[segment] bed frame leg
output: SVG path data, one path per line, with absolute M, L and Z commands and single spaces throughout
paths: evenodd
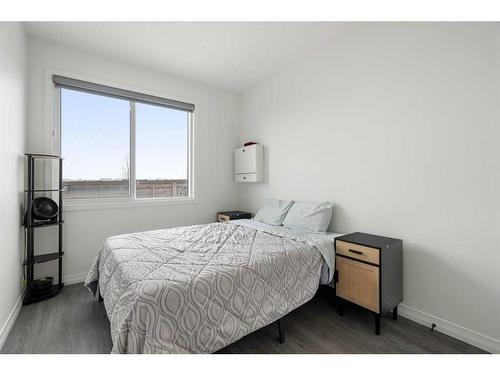
M 392 317 L 394 320 L 398 320 L 398 306 L 395 306 L 392 311 Z
M 338 315 L 342 317 L 344 314 L 344 308 L 342 299 L 338 297 L 336 297 L 337 309 L 337 311 Z
M 375 323 L 375 333 L 376 335 L 380 335 L 380 314 L 374 313 Z
M 279 339 L 279 343 L 282 344 L 285 342 L 285 337 L 284 328 L 281 319 L 278 320 Z

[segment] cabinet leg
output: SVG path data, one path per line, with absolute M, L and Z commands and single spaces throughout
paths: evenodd
M 338 315 L 342 317 L 344 314 L 344 310 L 343 303 L 342 299 L 337 297 L 336 300 L 337 307 L 337 311 Z
M 279 343 L 282 344 L 285 342 L 285 338 L 284 327 L 283 327 L 281 319 L 278 320 L 279 339 Z
M 398 306 L 395 306 L 392 311 L 392 318 L 395 320 L 399 319 L 398 318 Z
M 375 320 L 375 333 L 376 335 L 380 335 L 380 316 L 379 314 L 375 314 L 374 316 Z

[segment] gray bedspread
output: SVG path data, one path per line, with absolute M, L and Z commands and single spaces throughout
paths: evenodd
M 318 241 L 288 233 L 273 233 L 249 221 L 242 220 L 237 223 L 216 223 L 121 235 L 108 238 L 103 244 L 84 284 L 94 292 L 99 288 L 110 322 L 114 353 L 211 353 L 266 325 L 270 324 L 311 299 L 317 291 L 323 257 L 333 269 L 332 259 L 328 259 L 329 241 Z

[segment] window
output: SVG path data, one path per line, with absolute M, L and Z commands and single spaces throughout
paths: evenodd
M 59 116 L 60 151 L 63 158 L 63 172 L 64 198 L 69 199 L 91 199 L 126 200 L 151 198 L 180 198 L 191 197 L 192 188 L 190 179 L 191 167 L 191 134 L 193 105 L 61 77 L 54 75 Z
M 152 197 L 188 196 L 188 127 L 189 115 L 185 112 L 139 103 L 135 106 L 136 122 L 136 194 L 137 198 Z
M 129 182 L 130 148 L 130 105 L 128 101 L 66 89 L 61 89 L 61 154 L 64 159 L 63 164 L 63 184 L 66 191 L 64 197 L 69 198 L 121 197 L 130 195 Z

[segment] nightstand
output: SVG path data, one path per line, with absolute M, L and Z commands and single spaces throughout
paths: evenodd
M 217 215 L 217 222 L 223 222 L 232 220 L 245 219 L 251 219 L 251 213 L 239 211 L 229 211 L 225 212 L 218 212 Z
M 343 315 L 342 300 L 346 300 L 373 312 L 375 317 L 375 334 L 380 335 L 380 317 L 392 309 L 393 319 L 397 320 L 397 306 L 403 299 L 403 271 L 402 260 L 403 240 L 391 238 L 357 232 L 335 238 L 336 257 L 335 268 L 335 291 L 339 305 L 339 314 Z

